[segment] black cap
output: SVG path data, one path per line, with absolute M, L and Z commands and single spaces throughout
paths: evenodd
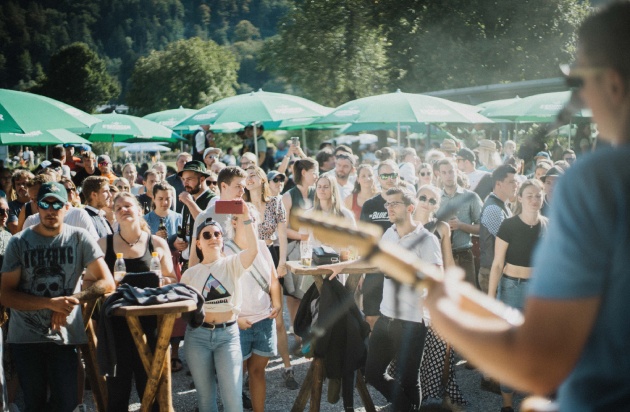
M 476 157 L 473 151 L 467 148 L 462 148 L 457 152 L 457 156 L 469 161 L 472 163 L 475 162 Z
M 206 177 L 210 177 L 210 173 L 207 172 L 205 164 L 202 162 L 197 160 L 193 160 L 193 161 L 188 162 L 185 164 L 183 169 L 178 174 L 178 176 L 182 176 L 183 172 L 188 171 L 192 171 L 201 174 Z
M 547 171 L 545 175 L 541 177 L 541 181 L 544 183 L 547 177 L 557 177 L 562 175 L 566 172 L 560 167 L 556 166 L 554 166 Z

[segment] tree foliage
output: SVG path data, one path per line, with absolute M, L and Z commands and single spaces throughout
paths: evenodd
M 64 102 L 87 112 L 93 112 L 97 105 L 106 103 L 121 91 L 116 80 L 107 73 L 105 63 L 101 58 L 84 43 L 74 43 L 62 48 L 51 57 L 48 73 L 41 85 L 33 90 L 40 93 Z
M 234 95 L 237 84 L 237 76 L 238 64 L 235 57 L 230 50 L 215 43 L 197 38 L 182 40 L 169 44 L 164 51 L 154 51 L 138 60 L 134 68 L 131 79 L 131 86 L 126 100 L 134 113 L 142 115 L 152 112 L 175 108 L 181 105 L 188 108 L 199 108 L 225 97 Z
M 385 49 L 386 40 L 379 28 L 373 26 L 369 3 L 362 0 L 331 0 L 326 2 L 308 1 L 297 3 L 279 27 L 279 35 L 267 41 L 261 61 L 261 66 L 272 73 L 286 78 L 288 82 L 301 90 L 306 96 L 323 104 L 336 105 L 349 100 L 386 91 L 389 67 Z

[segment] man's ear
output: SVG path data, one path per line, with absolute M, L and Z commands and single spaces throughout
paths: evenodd
M 629 88 L 628 81 L 617 70 L 613 69 L 608 69 L 606 76 L 606 87 L 611 99 L 615 103 L 620 103 L 624 100 L 628 98 Z

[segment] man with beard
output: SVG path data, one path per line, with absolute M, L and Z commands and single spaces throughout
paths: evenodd
M 1 303 L 11 309 L 11 321 L 9 325 L 8 340 L 24 395 L 26 410 L 39 411 L 46 410 L 73 411 L 78 405 L 78 366 L 77 345 L 88 343 L 81 314 L 81 302 L 113 291 L 115 287 L 113 278 L 103 259 L 103 253 L 94 239 L 83 229 L 62 224 L 69 206 L 66 188 L 58 182 L 47 182 L 42 185 L 37 196 L 40 223 L 13 236 L 7 247 L 2 268 Z M 83 281 L 84 291 L 75 293 L 85 267 L 87 269 Z
M 100 238 L 113 233 L 113 229 L 105 217 L 105 213 L 103 209 L 111 204 L 111 195 L 109 181 L 106 177 L 100 176 L 92 176 L 85 179 L 82 186 L 82 192 L 85 197 L 85 209 L 92 219 L 95 228 Z
M 343 202 L 347 196 L 351 195 L 354 188 L 354 181 L 357 179 L 349 179 L 355 172 L 355 159 L 353 155 L 343 152 L 339 152 L 336 156 L 334 173 L 336 178 L 341 198 L 341 202 Z
M 8 214 L 7 227 L 11 234 L 15 234 L 18 230 L 18 217 L 23 206 L 30 200 L 28 195 L 27 184 L 34 176 L 31 172 L 21 169 L 17 169 L 11 177 L 13 189 L 16 195 L 16 199 L 9 202 L 8 204 L 9 210 Z
M 195 220 L 200 213 L 205 210 L 209 202 L 216 195 L 208 189 L 206 179 L 209 175 L 203 162 L 197 160 L 193 160 L 185 164 L 183 170 L 177 174 L 182 178 L 185 191 L 180 194 L 178 198 L 183 205 L 182 218 L 185 239 L 180 240 L 179 237 L 174 243 L 174 247 L 178 250 L 182 252 L 182 258 L 188 261 L 190 253 L 189 244 L 188 242 L 192 237 Z

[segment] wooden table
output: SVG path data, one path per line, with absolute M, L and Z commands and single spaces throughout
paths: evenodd
M 118 308 L 113 311 L 114 316 L 125 316 L 148 378 L 147 383 L 141 403 L 141 412 L 149 411 L 157 397 L 160 404 L 160 411 L 173 412 L 171 386 L 170 339 L 175 319 L 183 313 L 192 311 L 197 308 L 197 302 L 193 300 L 145 306 L 129 306 Z M 145 333 L 141 326 L 140 321 L 140 316 L 157 316 L 158 324 L 158 332 L 155 353 L 151 353 Z
M 291 412 L 298 412 L 303 411 L 310 396 L 310 411 L 315 412 L 320 410 L 321 398 L 324 375 L 324 370 L 323 359 L 314 357 L 297 397 L 292 407 Z M 350 264 L 342 272 L 348 274 L 345 287 L 352 292 L 356 290 L 361 276 L 365 273 L 381 273 L 381 270 L 361 261 Z M 323 282 L 324 276 L 330 275 L 332 271 L 328 269 L 321 269 L 316 266 L 305 267 L 300 261 L 287 261 L 287 269 L 296 275 L 314 276 L 318 290 L 320 290 Z M 361 372 L 357 371 L 356 387 L 365 408 L 367 412 L 376 412 L 374 405 L 366 386 L 364 378 Z

